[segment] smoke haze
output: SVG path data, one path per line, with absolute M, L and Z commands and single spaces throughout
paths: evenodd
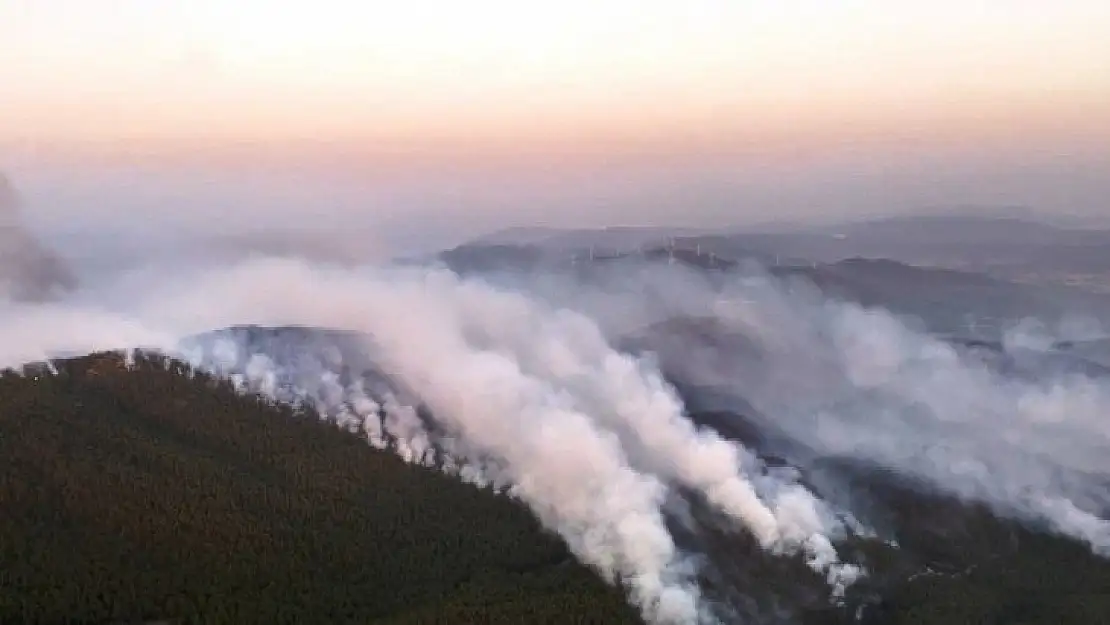
M 815 290 L 752 270 L 710 276 L 677 266 L 632 260 L 603 267 L 586 277 L 557 269 L 529 275 L 506 271 L 484 277 L 462 277 L 445 267 L 325 264 L 297 259 L 255 258 L 226 262 L 216 257 L 168 270 L 162 265 L 110 275 L 51 302 L 4 304 L 1 366 L 100 349 L 153 348 L 169 351 L 277 399 L 306 402 L 377 447 L 394 449 L 409 461 L 440 466 L 471 482 L 495 485 L 526 503 L 547 527 L 559 533 L 578 557 L 625 588 L 651 623 L 683 623 L 728 621 L 728 610 L 699 587 L 713 561 L 684 549 L 672 531 L 676 498 L 694 496 L 771 554 L 801 558 L 826 581 L 833 601 L 868 571 L 836 547 L 852 535 L 895 534 L 846 493 L 827 463 L 838 458 L 868 463 L 1087 543 L 1096 553 L 1110 554 L 1106 413 L 1110 394 L 1105 377 L 1047 367 L 1036 356 L 1045 343 L 1020 325 L 1010 331 L 1006 354 L 1023 375 L 1005 373 L 997 359 L 930 338 L 890 313 L 826 299 Z M 753 420 L 779 442 L 757 449 L 694 424 L 673 381 L 688 390 L 703 389 L 719 404 Z M 322 327 L 343 333 L 343 341 L 281 351 L 279 342 L 263 349 L 246 335 L 217 331 L 241 325 Z M 802 473 L 770 468 L 761 455 L 771 453 Z

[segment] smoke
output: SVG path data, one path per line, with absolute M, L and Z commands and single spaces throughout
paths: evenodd
M 174 345 L 175 336 L 153 330 L 135 319 L 101 307 L 55 303 L 33 304 L 0 300 L 0 368 L 14 368 L 26 363 L 67 356 L 77 356 L 96 351 L 114 349 L 129 346 L 166 347 Z
M 394 448 L 411 462 L 432 463 L 439 449 L 449 470 L 471 481 L 498 485 L 528 504 L 543 523 L 559 533 L 579 558 L 596 568 L 608 580 L 625 584 L 632 600 L 652 623 L 686 623 L 712 621 L 712 607 L 700 594 L 694 562 L 677 547 L 667 524 L 667 501 L 684 489 L 695 493 L 772 553 L 802 554 L 811 568 L 825 575 L 837 596 L 861 574 L 857 567 L 842 563 L 832 543 L 848 532 L 833 510 L 788 476 L 768 471 L 752 452 L 688 421 L 680 398 L 651 363 L 616 350 L 593 320 L 581 313 L 549 306 L 540 298 L 432 268 L 345 270 L 287 261 L 252 261 L 229 269 L 186 272 L 171 281 L 160 275 L 131 275 L 115 288 L 71 299 L 70 319 L 56 318 L 47 323 L 80 320 L 94 298 L 103 302 L 85 336 L 77 324 L 74 337 L 52 338 L 20 354 L 49 354 L 59 349 L 85 349 L 140 344 L 170 347 L 196 364 L 226 374 L 242 386 L 285 401 L 309 401 L 345 427 L 362 432 L 373 446 Z M 274 359 L 233 336 L 207 342 L 188 337 L 235 324 L 302 325 L 343 330 L 354 351 L 324 351 L 314 358 Z M 365 373 L 372 364 L 378 377 L 341 375 L 343 367 Z
M 796 472 L 773 470 L 762 460 L 772 453 L 811 475 L 829 458 L 848 458 L 924 480 L 935 488 L 1085 542 L 1097 553 L 1110 556 L 1110 462 L 1105 453 L 1109 433 L 1110 385 L 1090 372 L 1050 365 L 1051 332 L 1033 324 L 1017 325 L 991 353 L 944 343 L 888 312 L 825 299 L 805 284 L 781 282 L 756 271 L 710 277 L 676 267 L 631 262 L 615 264 L 584 277 L 554 272 L 466 279 L 439 267 L 328 267 L 290 260 L 257 259 L 230 266 L 136 273 L 48 304 L 2 304 L 1 366 L 57 355 L 140 345 L 165 349 L 277 400 L 307 403 L 378 448 L 394 450 L 408 461 L 442 468 L 468 481 L 496 487 L 527 504 L 545 526 L 559 533 L 577 557 L 628 591 L 629 599 L 654 623 L 715 622 L 718 608 L 699 585 L 702 561 L 681 549 L 671 526 L 675 501 L 692 496 L 713 509 L 733 531 L 750 534 L 766 552 L 804 560 L 840 596 L 864 571 L 837 552 L 842 539 L 866 530 L 867 518 L 836 492 L 807 485 Z M 782 441 L 762 448 L 730 439 L 693 421 L 674 384 L 680 384 L 688 401 L 709 393 Z M 325 328 L 335 333 L 314 344 L 283 348 L 282 339 L 250 331 L 210 332 L 249 324 Z
M 1110 463 L 1105 452 L 1110 434 L 1110 385 L 1098 366 L 1047 350 L 1058 340 L 1045 325 L 1029 319 L 1011 327 L 1003 344 L 987 350 L 964 349 L 916 331 L 911 323 L 882 310 L 823 299 L 812 288 L 754 273 L 743 279 L 714 285 L 695 275 L 673 271 L 639 273 L 619 297 L 644 287 L 667 290 L 676 297 L 655 319 L 696 318 L 695 327 L 658 323 L 640 338 L 643 348 L 656 350 L 667 374 L 695 387 L 710 387 L 735 410 L 748 413 L 754 408 L 762 425 L 796 444 L 792 448 L 776 450 L 801 466 L 821 458 L 852 458 L 925 481 L 946 493 L 989 504 L 1001 515 L 1022 519 L 1088 543 L 1096 553 L 1110 556 Z M 607 295 L 594 294 L 585 305 L 603 314 L 614 309 Z M 609 324 L 619 329 L 619 314 Z
M 624 448 L 628 451 L 635 467 L 704 494 L 709 502 L 743 528 L 751 531 L 764 548 L 780 552 L 805 551 L 811 568 L 827 573 L 838 594 L 860 574 L 855 566 L 841 566 L 828 534 L 843 537 L 843 527 L 823 503 L 798 484 L 782 484 L 764 475 L 762 463 L 743 446 L 726 441 L 711 430 L 697 428 L 684 414 L 683 404 L 652 364 L 613 350 L 593 321 L 583 315 L 563 310 L 554 315 L 531 316 L 533 321 L 509 336 L 515 356 L 533 374 L 556 382 L 588 412 L 620 437 Z M 515 305 L 505 308 L 506 313 L 483 328 L 482 342 L 493 343 L 499 338 L 487 333 L 492 329 L 503 336 L 512 323 L 529 319 L 527 301 L 517 295 Z M 469 298 L 475 318 L 489 319 L 488 294 L 480 291 Z M 757 484 L 765 487 L 757 494 Z
M 546 526 L 559 530 L 574 552 L 612 581 L 620 578 L 628 583 L 633 598 L 649 617 L 658 622 L 688 623 L 698 621 L 698 596 L 663 521 L 660 509 L 664 492 L 662 483 L 629 467 L 617 442 L 541 379 L 525 374 L 508 356 L 474 348 L 448 319 L 410 308 L 405 324 L 423 320 L 435 324 L 421 327 L 424 336 L 406 342 L 405 353 L 396 354 L 387 346 L 382 355 L 406 379 L 413 380 L 423 399 L 460 443 L 452 449 L 464 459 L 491 457 L 505 474 L 496 476 L 511 484 L 513 494 L 529 504 Z M 412 449 L 414 440 L 428 436 L 407 411 L 392 406 L 384 429 L 404 442 L 402 449 Z M 247 374 L 255 379 L 268 372 L 265 368 Z M 385 333 L 403 329 L 385 327 Z
M 0 171 L 0 299 L 43 300 L 60 291 L 71 289 L 75 286 L 75 278 L 59 257 L 42 245 L 28 230 L 22 220 L 17 192 L 6 176 Z
M 706 430 L 697 430 L 684 415 L 681 401 L 649 363 L 615 351 L 592 321 L 581 314 L 551 309 L 533 298 L 441 271 L 321 272 L 290 264 L 248 266 L 231 279 L 236 294 L 225 300 L 210 281 L 204 290 L 222 306 L 199 308 L 179 299 L 163 307 L 193 319 L 218 318 L 228 309 L 246 312 L 244 305 L 265 314 L 233 317 L 258 323 L 288 323 L 291 298 L 297 323 L 356 331 L 372 339 L 364 347 L 376 365 L 404 381 L 446 431 L 439 440 L 467 474 L 511 486 L 510 492 L 528 502 L 544 521 L 561 532 L 578 555 L 611 578 L 629 582 L 634 598 L 652 620 L 690 622 L 701 612 L 688 565 L 682 561 L 665 526 L 663 508 L 669 485 L 695 490 L 768 549 L 783 553 L 804 552 L 812 569 L 825 573 L 837 595 L 861 573 L 855 566 L 841 564 L 832 543 L 846 531 L 834 514 L 802 486 L 768 474 L 751 452 Z M 192 343 L 192 360 L 216 369 L 244 371 L 267 392 L 275 393 L 274 379 L 332 381 L 302 361 L 281 366 L 252 356 L 224 355 L 213 347 L 208 361 Z M 363 422 L 369 438 L 379 445 L 387 433 L 411 459 L 424 461 L 429 437 L 410 409 L 393 403 L 381 424 Z M 357 389 L 321 398 L 321 382 L 312 387 L 297 380 L 293 395 L 312 398 L 334 415 L 347 413 L 341 399 L 354 395 L 371 414 L 382 406 Z M 271 304 L 245 295 L 242 284 L 267 284 L 269 278 L 278 278 L 284 288 L 258 287 L 261 296 L 279 293 L 282 300 Z
M 1110 464 L 1106 458 L 1110 393 L 1104 382 L 1079 373 L 1052 372 L 1045 367 L 1030 379 L 1003 374 L 986 363 L 930 338 L 908 333 L 884 313 L 843 306 L 829 318 L 835 360 L 856 397 L 840 406 L 827 406 L 814 413 L 819 423 L 812 441 L 829 453 L 862 457 L 921 476 L 966 499 L 984 501 L 1003 514 L 1043 521 L 1056 531 L 1086 541 L 1098 553 L 1110 556 L 1110 523 L 1100 517 L 1110 512 L 1107 487 Z M 1044 349 L 1043 342 L 1024 340 L 1016 350 Z M 1017 353 L 1024 357 L 1036 368 L 1035 356 Z

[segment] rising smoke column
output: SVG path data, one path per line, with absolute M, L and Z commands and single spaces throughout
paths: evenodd
M 373 353 L 380 366 L 403 380 L 418 395 L 453 442 L 450 449 L 465 464 L 475 463 L 496 482 L 511 484 L 511 493 L 528 504 L 544 524 L 560 533 L 575 554 L 612 582 L 621 581 L 649 621 L 660 623 L 697 623 L 711 619 L 694 583 L 693 571 L 678 551 L 666 526 L 662 509 L 667 490 L 663 481 L 630 467 L 619 439 L 599 426 L 564 393 L 543 378 L 524 372 L 511 353 L 472 343 L 472 321 L 459 316 L 452 302 L 460 285 L 454 276 L 406 272 L 395 275 L 354 275 L 349 272 L 316 272 L 294 263 L 258 263 L 196 282 L 198 288 L 179 291 L 145 311 L 146 318 L 172 324 L 222 326 L 229 320 L 258 323 L 289 322 L 351 330 L 373 337 Z M 397 432 L 401 426 L 415 423 L 399 417 L 401 406 L 387 407 L 384 426 L 392 435 L 411 441 L 423 432 Z M 251 359 L 244 373 L 257 380 L 265 380 L 270 372 L 264 359 Z M 215 354 L 217 364 L 239 359 L 237 355 Z M 373 411 L 377 406 L 366 403 L 362 407 Z
M 589 413 L 618 435 L 636 467 L 698 492 L 742 529 L 751 532 L 763 548 L 781 553 L 805 552 L 811 568 L 825 573 L 838 595 L 862 573 L 856 566 L 841 564 L 831 539 L 843 536 L 846 530 L 824 503 L 801 485 L 768 476 L 757 458 L 740 444 L 726 441 L 711 430 L 696 428 L 686 415 L 680 398 L 651 363 L 614 350 L 592 319 L 565 309 L 540 315 L 532 301 L 518 294 L 500 296 L 507 300 L 498 319 L 478 312 L 488 308 L 489 290 L 464 283 L 459 302 L 470 310 L 465 318 L 485 320 L 486 324 L 471 331 L 485 343 L 509 346 L 528 370 L 557 383 Z M 505 327 L 515 327 L 520 331 L 506 334 Z

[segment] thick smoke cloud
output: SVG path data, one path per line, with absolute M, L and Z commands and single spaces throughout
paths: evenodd
M 529 502 L 542 518 L 561 531 L 579 555 L 630 582 L 636 598 L 656 620 L 691 621 L 697 597 L 684 588 L 681 595 L 668 585 L 681 566 L 663 522 L 661 509 L 667 483 L 696 490 L 770 550 L 787 553 L 804 552 L 812 568 L 825 573 L 838 594 L 860 574 L 856 567 L 841 565 L 831 540 L 845 531 L 829 509 L 801 486 L 769 478 L 751 453 L 706 431 L 697 431 L 683 415 L 681 402 L 652 368 L 612 349 L 591 320 L 579 314 L 552 310 L 527 297 L 441 271 L 415 271 L 359 276 L 342 273 L 296 276 L 300 266 L 276 267 L 286 284 L 297 285 L 301 292 L 284 292 L 292 299 L 321 302 L 319 311 L 302 307 L 296 322 L 361 331 L 374 337 L 375 360 L 406 382 L 448 430 L 454 456 L 484 467 L 500 467 L 493 480 L 512 484 L 512 492 Z M 568 509 L 590 511 L 588 519 L 559 517 Z M 208 311 L 191 309 L 188 315 L 202 318 Z M 408 427 L 415 421 L 386 414 Z M 266 316 L 254 322 L 286 322 Z M 410 448 L 412 433 L 400 436 Z
M 532 297 L 438 270 L 406 269 L 356 271 L 313 267 L 289 261 L 263 261 L 167 283 L 159 276 L 159 287 L 133 276 L 116 291 L 103 291 L 106 301 L 136 303 L 117 309 L 118 325 L 128 318 L 142 320 L 146 335 L 118 337 L 176 349 L 201 365 L 241 377 L 245 385 L 279 396 L 277 380 L 291 377 L 266 356 L 242 357 L 238 343 L 169 342 L 164 340 L 240 323 L 283 325 L 293 323 L 352 331 L 365 338 L 364 351 L 379 368 L 400 380 L 434 417 L 436 432 L 429 432 L 412 406 L 398 401 L 397 395 L 368 393 L 353 384 L 340 385 L 329 371 L 294 363 L 295 377 L 315 379 L 290 393 L 323 406 L 347 424 L 359 424 L 373 444 L 382 445 L 386 434 L 410 460 L 425 462 L 433 435 L 462 475 L 507 486 L 511 494 L 526 502 L 543 522 L 560 533 L 574 552 L 610 580 L 625 583 L 632 599 L 654 623 L 690 623 L 710 619 L 711 607 L 701 600 L 691 562 L 676 546 L 666 524 L 665 504 L 675 486 L 695 492 L 773 553 L 802 554 L 813 569 L 825 575 L 837 595 L 861 573 L 856 567 L 841 563 L 832 542 L 847 531 L 832 510 L 799 484 L 767 472 L 751 451 L 689 423 L 680 400 L 651 364 L 615 350 L 595 323 L 581 313 L 555 309 Z M 146 294 L 138 299 L 124 297 L 123 291 Z M 377 424 L 372 416 L 384 412 L 385 418 Z
M 667 523 L 671 500 L 690 492 L 769 552 L 803 559 L 839 594 L 864 572 L 840 556 L 836 544 L 851 533 L 867 531 L 867 517 L 826 481 L 811 487 L 789 472 L 770 470 L 759 457 L 771 452 L 807 473 L 818 474 L 827 458 L 850 458 L 923 480 L 933 487 L 1084 541 L 1097 553 L 1110 554 L 1107 428 L 1110 386 L 1090 372 L 1051 368 L 1027 333 L 1016 327 L 1005 350 L 982 354 L 927 337 L 888 313 L 824 299 L 803 284 L 784 284 L 755 271 L 711 278 L 672 266 L 617 264 L 586 277 L 557 273 L 468 278 L 437 268 L 337 268 L 286 260 L 254 260 L 229 267 L 137 274 L 49 305 L 5 304 L 1 367 L 66 352 L 139 345 L 169 350 L 277 399 L 309 402 L 374 446 L 394 449 L 409 461 L 440 466 L 472 482 L 495 485 L 526 503 L 546 526 L 558 532 L 580 559 L 628 589 L 629 597 L 653 623 L 714 622 L 717 609 L 699 588 L 698 559 L 680 549 Z M 756 449 L 695 426 L 672 382 L 682 384 L 688 400 L 707 393 L 779 438 L 768 448 Z M 343 341 L 285 355 L 241 334 L 208 332 L 241 324 L 314 326 L 343 332 Z
M 653 289 L 671 293 L 671 300 L 646 315 L 641 307 L 639 324 L 656 324 L 642 338 L 642 346 L 656 351 L 668 374 L 691 385 L 713 388 L 715 399 L 740 412 L 755 410 L 764 428 L 778 432 L 796 446 L 778 451 L 800 464 L 831 457 L 858 459 L 920 479 L 963 499 L 988 503 L 999 513 L 1041 523 L 1054 531 L 1085 541 L 1098 553 L 1110 555 L 1110 467 L 1105 456 L 1110 408 L 1110 378 L 1103 377 L 1107 371 L 1090 363 L 1065 363 L 1046 351 L 1056 338 L 1035 322 L 1023 322 L 1011 328 L 1003 345 L 987 350 L 962 348 L 916 331 L 911 324 L 886 312 L 824 299 L 804 284 L 786 284 L 753 271 L 747 278 L 712 284 L 692 273 L 672 269 L 621 276 L 622 291 L 596 290 L 578 301 L 617 333 L 634 331 L 623 314 L 631 293 Z M 665 322 L 683 316 L 685 324 Z

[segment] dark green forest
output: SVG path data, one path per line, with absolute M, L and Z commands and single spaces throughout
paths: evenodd
M 206 624 L 345 623 L 417 624 L 434 623 L 638 623 L 619 590 L 605 585 L 570 557 L 558 538 L 543 532 L 524 507 L 431 470 L 407 465 L 390 453 L 374 450 L 357 437 L 317 421 L 316 417 L 237 393 L 227 384 L 199 374 L 191 380 L 181 365 L 151 357 L 129 372 L 113 354 L 59 362 L 59 375 L 2 376 L 0 392 L 0 623 L 95 624 L 159 619 Z
M 58 373 L 0 374 L 0 624 L 104 625 L 159 620 L 177 623 L 234 624 L 317 623 L 409 624 L 639 623 L 620 590 L 606 585 L 569 555 L 558 538 L 542 530 L 523 506 L 430 469 L 409 465 L 318 419 L 315 414 L 235 392 L 231 385 L 156 355 L 143 356 L 130 371 L 116 354 L 100 354 L 57 363 Z M 1110 622 L 1110 563 L 1090 554 L 1088 548 L 991 515 L 989 511 L 914 490 L 872 469 L 850 469 L 876 512 L 872 520 L 896 533 L 901 548 L 861 539 L 842 548 L 873 573 L 850 592 L 846 606 L 834 607 L 821 595 L 822 583 L 795 561 L 762 555 L 747 538 L 725 531 L 707 531 L 690 539 L 715 556 L 719 568 L 704 581 L 709 594 L 732 602 L 754 597 L 794 604 L 790 621 L 813 625 L 1092 625 Z

